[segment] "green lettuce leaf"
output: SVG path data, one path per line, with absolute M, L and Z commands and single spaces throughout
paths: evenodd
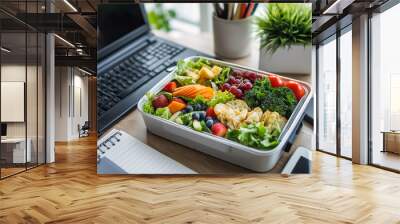
M 170 119 L 170 118 L 172 115 L 168 107 L 163 107 L 165 108 L 157 108 L 154 115 L 159 116 L 157 117 L 161 117 L 165 119 Z
M 281 131 L 277 129 L 271 130 L 264 126 L 263 123 L 255 123 L 257 124 L 242 125 L 239 129 L 235 130 L 229 129 L 227 134 L 227 138 L 236 141 L 240 143 L 254 148 L 263 149 L 271 149 L 279 144 L 278 138 Z
M 216 91 L 212 99 L 207 102 L 207 104 L 209 107 L 213 107 L 217 104 L 220 103 L 224 103 L 235 99 L 235 96 L 231 93 L 227 91 L 218 91 L 220 90 Z
M 228 78 L 231 71 L 232 70 L 228 67 L 223 67 L 223 68 L 220 74 L 213 79 L 214 83 L 218 84 L 216 85 L 221 85 L 226 82 Z
M 175 75 L 174 79 L 181 85 L 183 86 L 186 85 L 195 84 L 196 82 L 192 77 L 183 75 Z
M 152 104 L 152 102 L 154 99 L 154 94 L 153 94 L 149 92 L 147 93 L 146 94 L 147 100 L 144 104 L 143 107 L 143 111 L 146 113 L 153 114 L 155 113 L 155 109 Z

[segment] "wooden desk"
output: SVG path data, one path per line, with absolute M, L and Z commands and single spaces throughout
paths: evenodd
M 201 174 L 216 174 L 243 173 L 254 172 L 249 170 L 229 163 L 175 143 L 147 132 L 143 119 L 138 111 L 134 110 L 128 114 L 116 124 L 112 127 L 124 131 L 144 142 L 164 154 Z M 156 32 L 157 35 L 188 47 L 213 55 L 213 45 L 212 36 L 208 34 L 190 35 L 176 32 L 165 34 L 167 33 Z M 290 153 L 298 146 L 302 146 L 312 149 L 312 127 L 305 123 L 294 143 L 289 154 L 286 153 L 271 172 L 280 172 L 287 160 Z M 253 50 L 249 56 L 238 60 L 228 60 L 231 62 L 246 66 L 258 68 L 258 44 L 253 42 L 252 46 Z M 309 76 L 301 76 L 301 80 L 309 81 Z
M 382 152 L 390 152 L 398 154 L 400 154 L 400 131 L 384 131 L 380 132 L 383 134 L 383 148 Z

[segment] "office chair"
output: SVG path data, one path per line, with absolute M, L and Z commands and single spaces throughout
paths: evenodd
M 79 124 L 78 125 L 79 138 L 83 137 L 87 137 L 89 134 L 90 125 L 89 121 L 85 121 L 85 122 L 82 126 L 81 128 Z

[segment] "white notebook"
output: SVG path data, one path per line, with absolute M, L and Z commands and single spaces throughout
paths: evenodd
M 126 133 L 119 130 L 114 129 L 98 140 L 97 151 L 97 170 L 98 174 L 197 174 L 194 171 L 161 153 Z

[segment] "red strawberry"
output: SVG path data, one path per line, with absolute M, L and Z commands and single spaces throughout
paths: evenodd
M 174 101 L 184 104 L 186 104 L 186 102 L 182 99 L 178 97 L 174 97 L 172 101 Z
M 160 108 L 168 106 L 169 104 L 168 98 L 164 95 L 160 95 L 158 96 L 152 101 L 152 105 L 156 108 Z
M 221 137 L 225 136 L 226 132 L 227 132 L 227 128 L 221 123 L 216 123 L 212 125 L 211 130 L 213 134 Z
M 173 92 L 177 86 L 178 85 L 174 82 L 170 82 L 162 89 L 165 91 L 169 92 Z
M 209 107 L 206 112 L 206 116 L 211 117 L 216 117 L 216 115 L 213 108 L 211 107 Z

